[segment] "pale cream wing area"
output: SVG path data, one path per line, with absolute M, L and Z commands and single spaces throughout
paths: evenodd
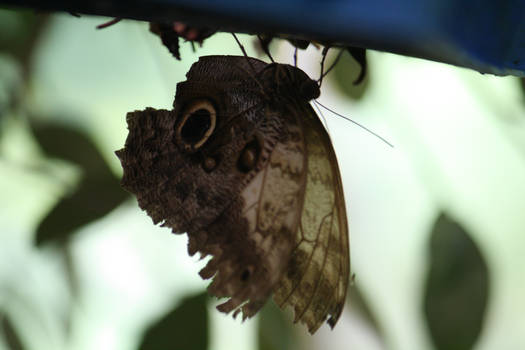
M 298 125 L 286 124 L 278 141 L 274 144 L 266 144 L 263 150 L 263 157 L 269 157 L 262 168 L 241 193 L 244 205 L 241 216 L 247 221 L 247 236 L 252 243 L 247 254 L 257 258 L 258 265 L 238 266 L 234 261 L 221 263 L 219 270 L 230 271 L 224 274 L 219 273 L 208 289 L 215 295 L 228 295 L 232 298 L 217 308 L 224 312 L 234 311 L 234 316 L 242 310 L 243 319 L 251 317 L 261 308 L 272 293 L 287 270 L 290 256 L 295 244 L 295 233 L 299 225 L 306 177 L 306 160 L 302 130 Z
M 307 174 L 304 201 L 299 228 L 296 233 L 295 244 L 287 270 L 273 298 L 280 307 L 292 306 L 296 320 L 306 324 L 310 333 L 314 333 L 326 319 L 332 328 L 340 316 L 345 302 L 350 270 L 348 228 L 342 183 L 335 153 L 329 137 L 322 124 L 310 105 L 305 105 L 300 114 L 307 158 Z

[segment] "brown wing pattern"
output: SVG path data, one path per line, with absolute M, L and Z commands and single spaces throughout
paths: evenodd
M 217 308 L 224 312 L 242 313 L 244 318 L 254 316 L 272 293 L 279 306 L 292 306 L 296 320 L 306 324 L 313 334 L 325 320 L 333 327 L 340 315 L 344 304 L 350 269 L 346 214 L 337 160 L 328 135 L 307 101 L 319 95 L 317 83 L 300 70 L 288 65 L 270 64 L 244 57 L 212 56 L 200 60 L 191 67 L 187 81 L 179 84 L 173 111 L 148 109 L 128 114 L 129 133 L 124 149 L 117 152 L 124 170 L 122 186 L 136 195 L 141 208 L 147 211 L 155 223 L 162 222 L 176 233 L 188 232 L 188 253 L 212 257 L 199 274 L 204 278 L 213 280 L 208 289 L 214 296 L 230 298 Z M 248 79 L 250 68 L 260 71 L 256 85 Z M 185 113 L 193 103 L 202 108 Z M 201 143 L 193 139 L 206 136 Z
M 253 316 L 263 306 L 267 299 L 275 289 L 287 268 L 290 255 L 295 243 L 294 238 L 298 227 L 303 199 L 306 176 L 304 144 L 301 127 L 286 122 L 279 141 L 262 152 L 268 155 L 268 159 L 264 166 L 242 191 L 241 196 L 243 204 L 241 217 L 248 223 L 243 234 L 250 244 L 240 251 L 233 242 L 230 251 L 228 242 L 222 242 L 220 252 L 208 250 L 215 247 L 209 242 L 202 247 L 201 252 L 213 254 L 213 258 L 201 273 L 204 278 L 214 277 L 208 289 L 211 294 L 219 297 L 228 296 L 229 300 L 217 307 L 220 311 L 228 313 L 233 311 L 235 315 L 242 310 L 243 319 Z M 215 232 L 214 227 L 209 227 L 208 232 Z
M 302 121 L 307 157 L 307 175 L 304 202 L 300 225 L 296 234 L 296 240 L 287 271 L 274 295 L 274 299 L 280 307 L 292 306 L 295 316 L 294 322 L 299 321 L 307 325 L 310 333 L 314 333 L 329 315 L 328 323 L 332 328 L 340 316 L 344 305 L 350 269 L 347 220 L 342 187 L 336 156 L 328 135 L 312 108 L 308 105 L 303 108 Z

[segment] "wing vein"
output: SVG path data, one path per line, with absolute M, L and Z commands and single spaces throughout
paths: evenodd
M 328 235 L 328 243 L 327 248 L 323 251 L 324 253 L 322 266 L 321 271 L 323 271 L 325 266 L 327 257 L 328 257 L 328 253 L 330 245 L 332 238 L 333 216 L 333 209 L 330 214 L 326 214 L 331 217 L 330 224 L 330 229 Z M 308 310 L 315 296 L 320 284 L 324 277 L 324 273 L 321 273 L 320 277 L 316 282 L 316 284 L 313 292 L 308 302 L 303 311 L 298 317 L 298 318 L 302 318 L 302 317 Z M 326 217 L 326 215 L 323 219 L 323 222 Z M 320 229 L 322 226 L 321 224 Z

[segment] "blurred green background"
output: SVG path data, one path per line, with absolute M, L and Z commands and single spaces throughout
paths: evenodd
M 242 323 L 213 309 L 218 302 L 205 294 L 206 284 L 197 274 L 206 262 L 187 256 L 185 235 L 173 236 L 168 229 L 155 227 L 133 198 L 120 188 L 121 167 L 113 151 L 122 148 L 127 134 L 125 113 L 147 107 L 171 108 L 177 84 L 200 55 L 241 53 L 230 35 L 216 34 L 194 53 L 188 43 L 182 45 L 182 62 L 175 61 L 143 22 L 123 21 L 102 31 L 94 29 L 107 18 L 38 14 L 0 9 L 0 249 L 0 349 L 195 349 L 228 350 L 345 349 L 454 350 L 525 349 L 525 106 L 519 78 L 494 77 L 433 62 L 378 52 L 368 52 L 368 75 L 362 85 L 351 86 L 360 69 L 347 53 L 324 82 L 320 102 L 384 136 L 395 145 L 393 149 L 362 129 L 324 110 L 323 115 L 340 161 L 349 219 L 352 268 L 355 278 L 344 313 L 333 332 L 325 325 L 312 337 L 302 326 L 292 326 L 289 314 L 280 312 L 271 302 L 253 319 Z M 299 66 L 313 78 L 319 75 L 320 51 L 312 47 L 299 53 Z M 293 49 L 289 44 L 275 42 L 270 49 L 280 63 L 293 63 Z M 240 36 L 250 55 L 257 56 L 252 37 Z

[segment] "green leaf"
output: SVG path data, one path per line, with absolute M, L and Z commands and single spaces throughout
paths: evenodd
M 2 34 L 0 37 L 0 52 L 5 52 L 19 61 L 24 69 L 24 73 L 28 73 L 29 67 L 33 52 L 41 35 L 45 32 L 45 28 L 49 21 L 50 16 L 45 13 L 37 13 L 33 10 L 22 10 L 0 9 L 0 31 Z
M 148 328 L 143 337 L 139 350 L 165 350 L 169 349 L 178 350 L 207 350 L 208 346 L 208 330 L 207 293 L 205 292 L 185 299 L 170 312 L 157 322 Z
M 49 156 L 69 161 L 75 163 L 82 169 L 83 177 L 76 191 L 70 195 L 62 199 L 42 221 L 37 229 L 36 244 L 41 245 L 48 242 L 65 240 L 80 227 L 103 217 L 130 196 L 120 187 L 119 182 L 113 174 L 98 150 L 86 135 L 78 131 L 63 125 L 53 124 L 32 124 L 34 134 L 43 149 Z
M 298 348 L 294 345 L 296 342 L 296 338 L 293 333 L 293 328 L 291 320 L 287 318 L 284 312 L 272 301 L 268 301 L 259 313 L 258 336 L 258 350 L 289 350 Z
M 7 115 L 12 114 L 16 106 L 20 101 L 23 94 L 23 83 L 22 70 L 20 64 L 11 57 L 4 55 L 0 55 L 0 135 Z
M 424 301 L 424 311 L 432 339 L 438 350 L 465 350 L 472 349 L 482 330 L 485 312 L 489 294 L 489 278 L 487 265 L 479 249 L 463 228 L 458 224 L 445 215 L 440 215 L 434 227 L 430 244 L 430 268 L 426 283 L 426 293 Z
M 0 314 L 0 320 L 1 326 L 6 344 L 10 350 L 20 350 L 24 349 L 23 343 L 20 338 L 15 328 L 10 320 L 6 314 Z

